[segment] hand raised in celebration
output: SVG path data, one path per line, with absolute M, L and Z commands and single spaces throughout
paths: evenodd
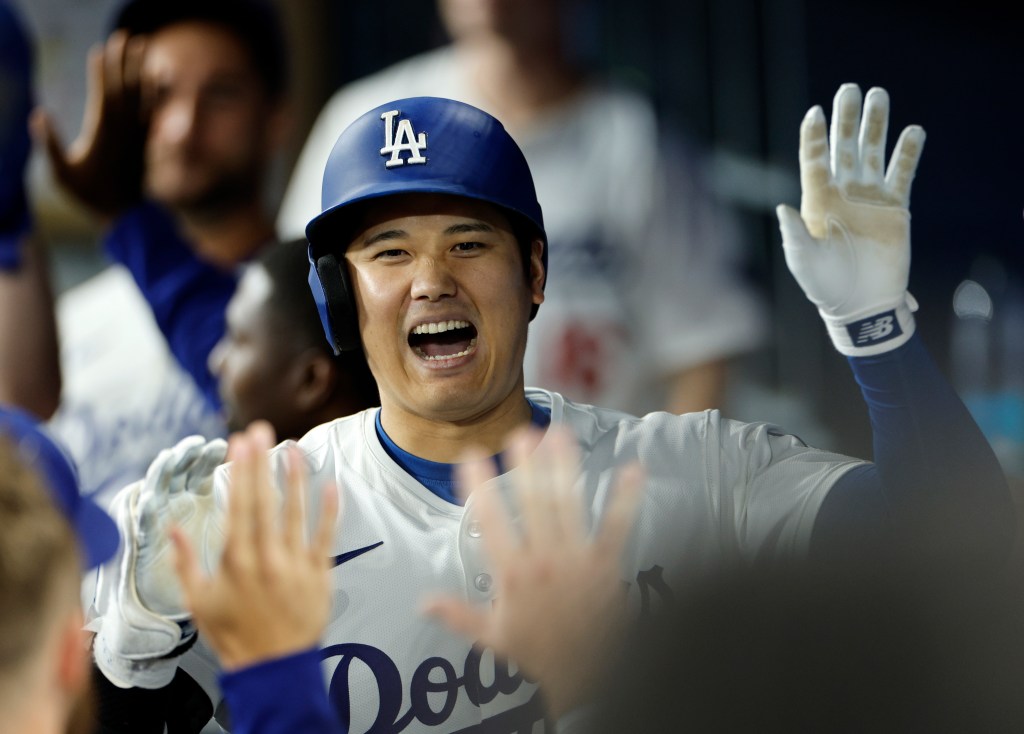
M 844 84 L 835 95 L 830 132 L 826 133 L 824 113 L 818 105 L 809 110 L 801 124 L 799 157 L 802 193 L 800 214 L 783 204 L 777 208 L 786 263 L 809 299 L 817 306 L 838 351 L 851 356 L 866 356 L 888 351 L 906 342 L 915 330 L 912 312 L 917 306 L 907 292 L 910 262 L 910 189 L 926 136 L 921 126 L 908 126 L 900 135 L 887 168 L 884 164 L 890 101 L 884 88 L 871 88 L 862 103 L 860 88 L 853 84 Z
M 306 537 L 307 469 L 299 449 L 291 447 L 287 456 L 287 480 L 282 504 L 272 483 L 268 452 L 274 442 L 273 431 L 266 422 L 255 422 L 245 432 L 232 436 L 229 443 L 230 477 L 225 546 L 218 566 L 209 576 L 202 570 L 194 546 L 179 528 L 171 532 L 178 553 L 177 572 L 196 626 L 217 654 L 226 671 L 308 649 L 317 643 L 327 622 L 330 609 L 329 553 L 338 512 L 338 496 L 333 487 L 324 492 L 318 527 L 308 541 Z
M 642 484 L 642 473 L 635 465 L 623 468 L 593 532 L 588 532 L 585 508 L 578 488 L 579 454 L 574 436 L 564 427 L 552 425 L 541 443 L 535 430 L 518 433 L 511 440 L 505 456 L 515 470 L 508 475 L 513 484 L 511 500 L 520 510 L 518 528 L 513 524 L 497 486 L 490 481 L 496 476 L 493 461 L 480 455 L 470 456 L 459 466 L 458 479 L 462 492 L 469 497 L 466 510 L 477 515 L 484 545 L 493 567 L 495 599 L 492 608 L 475 607 L 460 599 L 444 597 L 430 599 L 424 608 L 460 633 L 497 654 L 513 658 L 523 672 L 540 683 L 552 715 L 556 717 L 586 701 L 599 679 L 605 658 L 614 649 L 625 620 L 625 589 L 619 568 L 622 552 L 635 518 Z
M 145 43 L 143 37 L 130 37 L 126 31 L 118 30 L 113 33 L 104 45 L 91 48 L 87 62 L 87 96 L 81 129 L 76 139 L 66 149 L 48 115 L 41 108 L 32 115 L 32 132 L 37 141 L 44 145 L 57 182 L 101 219 L 109 221 L 139 202 L 142 197 L 146 139 L 148 123 L 142 100 L 141 72 Z

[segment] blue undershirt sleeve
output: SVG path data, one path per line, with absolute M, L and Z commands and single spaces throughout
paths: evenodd
M 150 306 L 158 326 L 165 337 L 172 353 L 183 368 L 190 374 L 210 406 L 218 410 L 221 404 L 216 379 L 208 369 L 208 357 L 226 329 L 226 307 L 235 290 L 238 278 L 236 274 L 225 272 L 199 259 L 181 235 L 170 214 L 154 203 L 144 202 L 118 218 L 103 240 L 108 258 L 127 267 Z
M 811 540 L 811 555 L 828 558 L 868 555 L 877 550 L 913 553 L 916 557 L 968 564 L 1001 562 L 1009 554 L 1015 527 L 1013 502 L 999 462 L 969 412 L 931 358 L 917 334 L 902 347 L 879 356 L 848 358 L 868 408 L 873 434 L 874 464 L 856 468 L 843 476 L 828 493 L 816 519 Z
M 329 702 L 320 666 L 320 654 L 316 648 L 299 653 L 275 659 L 221 675 L 221 687 L 228 705 L 232 734 L 238 734 L 339 734 L 344 730 Z

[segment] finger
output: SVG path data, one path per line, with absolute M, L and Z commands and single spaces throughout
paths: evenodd
M 471 447 L 462 453 L 455 467 L 454 475 L 456 483 L 456 492 L 464 505 L 476 490 L 483 486 L 497 475 L 497 470 L 490 456 L 482 450 L 476 447 Z
M 341 515 L 342 511 L 343 498 L 338 487 L 332 483 L 323 488 L 321 495 L 320 517 L 317 529 L 310 547 L 310 551 L 314 559 L 319 559 L 330 565 L 330 550 L 334 540 L 338 519 Z
M 489 618 L 489 612 L 471 606 L 464 601 L 449 597 L 441 596 L 434 596 L 426 598 L 421 606 L 422 614 L 438 619 L 450 629 L 472 642 L 481 641 L 487 644 L 485 639 Z
M 252 483 L 251 488 L 253 496 L 258 547 L 264 552 L 272 549 L 271 539 L 277 537 L 277 517 L 279 508 L 275 491 L 272 484 L 268 453 L 274 442 L 273 430 L 266 421 L 256 421 L 250 425 L 246 432 L 251 447 Z M 264 553 L 264 559 L 270 556 Z
M 909 206 L 911 187 L 925 142 L 926 136 L 924 129 L 916 125 L 911 125 L 904 129 L 897 142 L 886 174 L 885 183 L 886 188 L 890 195 L 904 207 Z
M 787 205 L 781 204 L 776 207 L 776 213 L 779 224 L 784 250 L 793 250 L 801 248 L 803 244 L 813 240 L 800 213 Z
M 282 529 L 285 546 L 294 551 L 306 547 L 305 527 L 307 482 L 305 461 L 300 450 L 293 444 L 289 444 L 286 451 L 286 489 L 282 514 Z
M 615 482 L 598 530 L 595 536 L 594 547 L 597 553 L 610 559 L 619 558 L 635 522 L 645 480 L 645 474 L 638 464 L 633 463 L 622 468 Z
M 799 161 L 802 196 L 801 211 L 822 209 L 825 195 L 832 182 L 824 114 L 820 106 L 816 106 L 809 110 L 802 121 L 800 130 Z
M 201 436 L 189 436 L 179 442 L 172 450 L 172 459 L 168 461 L 161 478 L 161 487 L 169 495 L 175 495 L 185 491 L 187 486 L 190 474 L 194 464 L 201 454 L 206 442 Z
M 104 97 L 109 101 L 117 103 L 123 99 L 124 85 L 125 54 L 128 38 L 127 32 L 123 30 L 116 30 L 109 37 L 103 51 L 103 63 Z
M 847 84 L 841 85 L 834 98 L 830 133 L 831 151 L 831 167 L 835 181 L 841 186 L 856 179 L 860 164 L 857 146 L 860 123 L 862 98 L 860 88 L 855 84 Z
M 207 578 L 202 570 L 196 553 L 188 538 L 179 527 L 174 526 L 169 529 L 174 551 L 174 569 L 184 594 L 187 607 L 192 610 L 194 606 L 193 600 L 200 597 L 200 590 Z
M 472 507 L 472 518 L 479 523 L 481 537 L 486 555 L 495 565 L 496 569 L 503 569 L 523 555 L 523 543 L 521 535 L 515 531 L 512 520 L 496 487 L 490 486 L 481 489 L 475 494 Z
M 552 542 L 557 526 L 554 507 L 556 498 L 552 490 L 551 457 L 548 446 L 544 445 L 537 451 L 536 435 L 527 428 L 513 432 L 506 453 L 511 464 L 517 468 L 514 474 L 515 498 L 519 505 L 521 520 L 521 531 L 524 543 L 528 546 L 545 546 Z
M 188 490 L 199 496 L 207 495 L 212 492 L 213 482 L 206 480 L 211 477 L 218 466 L 224 463 L 227 450 L 227 442 L 219 438 L 207 442 L 200 451 L 190 472 Z
M 579 544 L 585 537 L 584 517 L 578 483 L 579 473 L 579 452 L 577 440 L 572 431 L 566 426 L 550 426 L 545 441 L 548 445 L 551 458 L 551 469 L 554 480 L 552 491 L 555 497 L 551 507 L 554 524 L 561 536 L 561 541 L 572 544 Z
M 146 45 L 145 36 L 134 35 L 129 37 L 126 41 L 123 58 L 123 83 L 125 92 L 135 95 L 139 93 L 141 81 L 141 73 Z
M 881 185 L 885 172 L 885 151 L 889 114 L 889 98 L 885 89 L 874 87 L 867 92 L 864 103 L 863 121 L 861 125 L 859 142 L 861 169 L 861 182 L 871 185 Z
M 84 154 L 95 138 L 100 124 L 104 103 L 104 46 L 96 44 L 90 48 L 87 58 L 86 99 L 83 114 L 82 125 L 78 135 L 69 148 L 67 156 L 71 159 L 76 159 Z
M 228 504 L 225 548 L 231 550 L 232 556 L 237 558 L 237 554 L 250 552 L 258 542 L 254 512 L 254 492 L 252 491 L 253 471 L 251 456 L 252 450 L 245 434 L 235 434 L 230 437 L 228 455 L 232 460 L 229 466 L 230 485 L 228 496 Z

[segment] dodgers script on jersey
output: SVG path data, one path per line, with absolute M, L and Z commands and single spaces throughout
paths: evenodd
M 417 611 L 425 593 L 438 591 L 489 604 L 492 580 L 471 498 L 465 508 L 447 503 L 420 485 L 388 456 L 375 433 L 375 408 L 316 428 L 297 443 L 310 464 L 313 492 L 329 481 L 342 487 L 344 509 L 336 540 L 332 617 L 323 640 L 324 671 L 331 700 L 349 732 L 543 732 L 543 708 L 535 685 L 487 651 L 477 652 L 463 639 Z M 668 580 L 686 568 L 710 568 L 723 561 L 804 554 L 819 505 L 837 478 L 861 461 L 814 449 L 768 424 L 746 424 L 722 419 L 716 411 L 679 416 L 660 412 L 642 418 L 569 402 L 556 393 L 530 389 L 526 397 L 551 411 L 552 423 L 567 423 L 577 434 L 582 449 L 581 480 L 592 522 L 600 517 L 618 466 L 635 459 L 642 463 L 649 478 L 636 527 L 624 556 L 623 579 L 629 585 L 631 606 L 637 615 L 674 597 Z M 285 461 L 284 444 L 272 451 L 272 465 L 283 479 Z M 217 498 L 223 503 L 228 474 L 222 466 L 216 477 Z M 494 481 L 505 483 L 515 469 Z

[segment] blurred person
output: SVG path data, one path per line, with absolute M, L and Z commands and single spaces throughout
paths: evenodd
M 33 118 L 33 132 L 46 148 L 57 182 L 96 216 L 104 227 L 103 248 L 115 265 L 63 295 L 58 305 L 64 392 L 52 425 L 80 462 L 85 490 L 108 498 L 111 491 L 142 476 L 160 448 L 191 434 L 223 435 L 217 384 L 208 367 L 209 352 L 224 333 L 224 310 L 238 280 L 236 268 L 275 239 L 273 221 L 265 202 L 268 167 L 283 143 L 288 124 L 286 96 L 287 64 L 279 18 L 272 4 L 258 0 L 197 1 L 131 0 L 118 9 L 113 34 L 88 57 L 88 93 L 81 131 L 66 149 L 43 111 Z
M 95 704 L 90 686 L 90 662 L 78 590 L 82 571 L 104 562 L 117 551 L 118 537 L 115 524 L 99 507 L 80 495 L 74 469 L 66 455 L 29 414 L 16 408 L 0 407 L 0 644 L 0 732 L 14 732 L 91 734 L 95 726 Z
M 524 386 L 522 363 L 530 319 L 545 302 L 545 224 L 525 157 L 498 120 L 467 104 L 433 97 L 402 99 L 369 110 L 341 134 L 325 170 L 323 212 L 308 225 L 310 281 L 332 347 L 341 351 L 363 348 L 381 394 L 381 407 L 322 425 L 296 442 L 314 498 L 327 484 L 345 488 L 345 511 L 333 541 L 335 601 L 324 636 L 321 663 L 333 709 L 347 731 L 451 731 L 468 727 L 532 730 L 546 718 L 544 693 L 509 660 L 419 617 L 416 609 L 427 590 L 500 614 L 498 559 L 490 557 L 475 495 L 462 503 L 455 491 L 455 469 L 471 447 L 494 466 L 493 486 L 523 527 L 537 522 L 545 535 L 525 538 L 526 547 L 572 533 L 564 514 L 547 511 L 566 486 L 581 494 L 586 527 L 600 526 L 613 514 L 616 473 L 635 461 L 647 480 L 618 568 L 629 612 L 642 618 L 687 591 L 681 574 L 804 558 L 839 571 L 854 558 L 882 565 L 906 554 L 921 568 L 943 567 L 950 557 L 981 575 L 1007 558 L 1014 534 L 1013 505 L 997 459 L 917 336 L 908 282 L 910 261 L 909 196 L 925 136 L 920 126 L 908 126 L 886 157 L 889 100 L 885 90 L 845 84 L 833 100 L 831 136 L 821 107 L 810 109 L 800 126 L 801 210 L 777 208 L 787 263 L 859 382 L 875 434 L 873 463 L 812 448 L 775 425 L 726 420 L 716 410 L 680 415 L 658 412 L 639 417 L 567 400 L 555 392 Z M 117 495 L 133 512 L 117 516 L 127 542 L 119 566 L 130 571 L 104 606 L 94 649 L 97 666 L 128 690 L 164 691 L 180 665 L 216 664 L 199 643 L 188 652 L 190 614 L 174 578 L 164 517 L 175 516 L 206 572 L 215 569 L 224 541 L 222 517 L 230 477 L 212 462 L 196 460 L 199 466 L 164 463 Z M 288 441 L 269 451 L 269 473 L 282 488 L 296 452 Z M 311 660 L 281 651 L 275 675 L 297 675 Z M 273 721 L 282 704 L 264 695 L 246 715 Z M 532 425 L 541 443 L 507 451 L 509 436 Z M 169 456 L 217 453 L 217 444 L 198 441 L 169 450 Z M 522 481 L 539 503 L 511 503 L 510 488 Z
M 210 370 L 217 379 L 224 417 L 230 430 L 238 432 L 256 420 L 268 421 L 279 439 L 298 438 L 319 424 L 380 404 L 375 384 L 361 350 L 336 355 L 325 340 L 316 307 L 306 280 L 309 268 L 305 238 L 272 245 L 261 252 L 254 262 L 246 267 L 226 310 L 226 332 L 210 355 Z
M 16 405 L 38 416 L 50 416 L 56 408 L 60 389 L 60 370 L 47 368 L 58 361 L 52 298 L 47 271 L 47 252 L 35 232 L 25 179 L 30 149 L 28 122 L 34 100 L 32 87 L 33 67 L 33 42 L 22 21 L 8 2 L 0 0 L 0 404 Z
M 438 8 L 452 44 L 407 60 L 343 87 L 328 101 L 307 139 L 282 202 L 277 225 L 284 236 L 297 236 L 317 213 L 324 165 L 339 133 L 366 110 L 393 99 L 433 95 L 467 102 L 500 118 L 522 149 L 533 172 L 550 244 L 547 301 L 532 327 L 525 360 L 526 384 L 549 387 L 572 399 L 641 414 L 656 409 L 683 412 L 722 407 L 729 360 L 761 344 L 765 328 L 762 306 L 740 279 L 737 234 L 732 223 L 708 195 L 699 156 L 682 139 L 661 128 L 649 100 L 634 92 L 593 77 L 573 59 L 567 37 L 578 3 L 571 0 L 439 0 Z

